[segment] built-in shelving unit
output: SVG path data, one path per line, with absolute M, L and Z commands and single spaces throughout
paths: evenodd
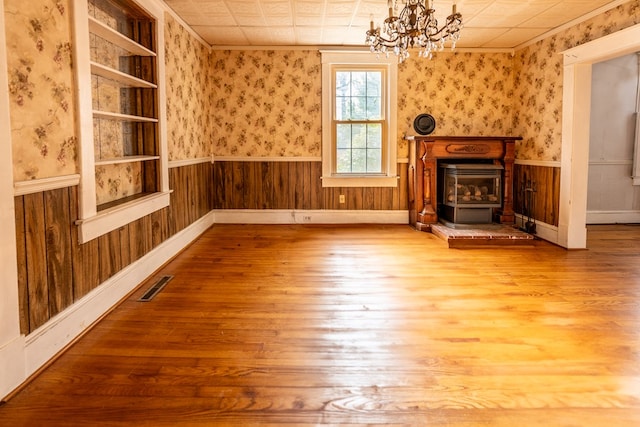
M 89 32 L 98 36 L 109 42 L 122 47 L 130 52 L 134 55 L 155 57 L 157 53 L 136 42 L 92 16 L 88 16 Z
M 74 18 L 76 29 L 76 53 L 78 65 L 82 176 L 81 180 L 80 241 L 87 241 L 168 205 L 169 199 L 166 145 L 164 133 L 165 109 L 163 105 L 164 70 L 163 39 L 163 11 L 156 1 L 150 0 L 74 0 Z
M 98 63 L 92 62 L 91 65 L 91 70 L 92 74 L 98 76 L 113 80 L 125 87 L 138 88 L 150 88 L 154 89 L 157 88 L 157 84 L 152 83 L 136 77 L 120 71 L 103 65 Z

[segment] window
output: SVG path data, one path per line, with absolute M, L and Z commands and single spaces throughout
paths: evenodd
M 148 0 L 74 0 L 74 13 L 77 81 L 79 88 L 78 100 L 81 168 L 79 227 L 80 242 L 86 242 L 169 205 L 169 197 L 165 131 L 163 29 L 163 9 Z
M 397 141 L 396 112 L 397 60 L 380 59 L 368 52 L 322 52 L 323 72 L 323 186 L 389 187 L 397 185 Z

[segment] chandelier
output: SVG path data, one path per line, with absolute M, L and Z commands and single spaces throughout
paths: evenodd
M 409 48 L 419 48 L 419 56 L 431 59 L 434 51 L 442 51 L 446 42 L 450 40 L 453 51 L 463 26 L 461 14 L 457 12 L 455 0 L 453 4 L 451 15 L 446 18 L 446 22 L 443 27 L 439 28 L 431 0 L 404 0 L 405 5 L 398 15 L 394 15 L 394 11 L 398 10 L 397 0 L 388 0 L 388 6 L 389 16 L 384 20 L 383 28 L 374 28 L 373 16 L 371 20 L 370 27 L 366 34 L 366 43 L 373 53 L 389 55 L 391 51 L 397 56 L 400 63 L 409 57 Z

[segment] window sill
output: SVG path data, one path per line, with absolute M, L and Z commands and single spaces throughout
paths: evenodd
M 360 175 L 356 176 L 322 176 L 322 187 L 397 187 L 399 177 L 395 176 L 365 176 Z

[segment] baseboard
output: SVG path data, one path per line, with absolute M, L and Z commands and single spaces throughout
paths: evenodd
M 215 222 L 223 224 L 372 224 L 376 223 L 383 224 L 409 224 L 408 210 L 368 210 L 364 211 L 356 210 L 254 210 L 234 209 L 232 210 L 215 210 Z
M 630 211 L 588 211 L 586 215 L 586 224 L 617 224 L 640 223 L 640 211 Z
M 25 346 L 25 337 L 22 334 L 1 347 L 0 349 L 0 397 L 2 399 L 25 380 L 25 367 L 23 353 Z
M 536 230 L 535 236 L 542 239 L 550 242 L 557 245 L 559 244 L 559 240 L 558 227 L 550 224 L 538 221 L 535 220 Z M 516 225 L 521 226 L 527 222 L 527 217 L 523 216 L 519 214 L 516 214 Z
M 63 311 L 26 337 L 24 353 L 26 376 L 30 376 L 78 336 L 129 293 L 145 280 L 155 271 L 208 229 L 214 222 L 214 213 L 210 212 L 188 227 L 165 241 L 139 260 L 120 271 L 74 304 Z

